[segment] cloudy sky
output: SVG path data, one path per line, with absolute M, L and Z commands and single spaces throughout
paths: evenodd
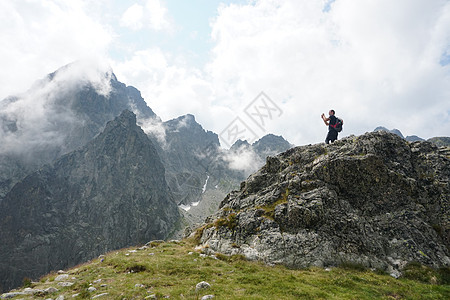
M 150 107 L 165 121 L 191 112 L 204 128 L 219 133 L 223 144 L 231 143 L 233 137 L 244 137 L 250 140 L 259 138 L 268 133 L 282 135 L 292 143 L 299 145 L 324 141 L 327 130 L 319 116 L 333 107 L 345 123 L 342 136 L 362 134 L 380 125 L 401 130 L 404 135 L 418 135 L 424 138 L 436 136 L 450 136 L 450 1 L 446 0 L 229 0 L 129 0 L 1 0 L 0 5 L 0 98 L 26 91 L 36 80 L 73 61 L 88 60 L 111 66 L 120 81 L 138 88 Z

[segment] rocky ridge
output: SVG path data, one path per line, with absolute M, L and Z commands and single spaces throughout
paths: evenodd
M 223 200 L 217 213 L 207 219 L 205 224 L 196 232 L 205 251 L 213 253 L 242 254 L 248 258 L 274 264 L 283 264 L 290 267 L 333 266 L 349 262 L 390 271 L 394 276 L 398 276 L 404 266 L 409 262 L 416 261 L 432 267 L 450 266 L 450 224 L 450 186 L 450 148 L 440 148 L 428 142 L 418 142 L 410 143 L 393 134 L 381 131 L 366 134 L 358 137 L 350 136 L 330 145 L 320 144 L 293 148 L 275 157 L 268 157 L 265 165 L 241 184 L 240 190 L 232 192 Z

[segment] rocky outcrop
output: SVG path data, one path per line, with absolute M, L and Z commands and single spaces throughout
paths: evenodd
M 9 289 L 21 283 L 24 277 L 35 278 L 50 271 L 69 267 L 93 258 L 108 251 L 157 239 L 165 239 L 174 228 L 179 219 L 178 209 L 165 181 L 164 168 L 152 142 L 137 124 L 135 115 L 129 111 L 124 111 L 120 116 L 107 124 L 103 132 L 81 149 L 63 156 L 54 162 L 29 175 L 12 189 L 0 204 L 0 283 L 4 289 Z
M 450 242 L 450 186 L 450 149 L 439 148 L 428 142 L 409 143 L 396 135 L 381 131 L 366 134 L 358 137 L 350 136 L 330 145 L 320 144 L 293 148 L 275 157 L 268 157 L 265 165 L 241 184 L 240 190 L 232 192 L 223 200 L 217 213 L 208 219 L 197 232 L 206 251 L 228 254 L 243 254 L 248 258 L 291 267 L 324 266 L 333 266 L 348 262 L 361 264 L 367 267 L 389 270 L 395 276 L 407 262 L 417 261 L 433 267 L 450 266 L 449 250 Z

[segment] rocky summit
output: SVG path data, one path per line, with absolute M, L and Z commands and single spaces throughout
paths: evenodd
M 450 149 L 438 147 L 428 142 L 409 142 L 391 133 L 380 131 L 345 138 L 330 145 L 321 144 L 297 147 L 273 157 L 268 157 L 264 166 L 241 184 L 240 190 L 231 192 L 221 203 L 219 211 L 207 219 L 205 224 L 196 232 L 204 249 L 210 253 L 241 254 L 250 259 L 297 268 L 312 266 L 326 267 L 351 263 L 388 271 L 394 276 L 400 275 L 402 269 L 408 262 L 417 262 L 434 267 L 450 266 L 450 220 L 449 215 L 450 193 L 449 183 L 450 173 Z
M 5 290 L 19 285 L 25 277 L 36 279 L 40 276 L 51 271 L 69 267 L 86 261 L 111 250 L 138 244 L 144 244 L 149 240 L 166 238 L 175 227 L 179 219 L 178 208 L 166 183 L 164 174 L 165 170 L 153 144 L 141 128 L 136 125 L 136 116 L 131 112 L 126 110 L 113 121 L 108 122 L 103 132 L 82 148 L 63 156 L 52 163 L 29 175 L 15 185 L 0 204 L 0 283 Z

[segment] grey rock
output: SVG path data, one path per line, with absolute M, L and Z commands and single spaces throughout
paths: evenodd
M 329 145 L 319 144 L 293 148 L 275 157 L 268 157 L 265 165 L 241 184 L 240 190 L 231 192 L 221 203 L 219 211 L 205 221 L 215 226 L 203 226 L 201 242 L 207 254 L 218 252 L 230 255 L 241 254 L 252 260 L 260 260 L 270 264 L 279 264 L 299 268 L 311 266 L 328 267 L 350 262 L 364 265 L 369 268 L 377 268 L 399 272 L 408 262 L 417 261 L 433 267 L 450 266 L 449 248 L 450 244 L 450 186 L 450 161 L 448 153 L 428 142 L 409 143 L 393 134 L 379 131 L 357 137 L 351 136 Z
M 206 295 L 202 297 L 201 300 L 206 300 L 215 298 L 214 297 L 214 295 Z
M 86 290 L 89 292 L 95 292 L 97 289 L 96 288 L 91 286 L 92 287 L 90 287 Z
M 68 279 L 69 277 L 69 275 L 67 274 L 60 274 L 62 275 L 58 275 L 55 279 L 55 281 L 64 281 Z
M 64 295 L 61 295 L 59 296 L 54 300 L 64 300 L 65 299 Z
M 36 295 L 38 294 L 42 295 L 47 293 L 44 290 L 28 288 L 26 288 L 23 290 L 23 294 L 24 293 L 28 295 Z
M 58 292 L 59 290 L 53 287 L 49 287 L 49 288 L 44 289 L 44 291 L 46 294 L 50 294 Z
M 8 292 L 10 293 L 5 293 L 0 295 L 0 299 L 7 299 L 14 298 L 14 297 L 27 295 L 26 293 L 22 292 Z
M 107 296 L 108 295 L 110 294 L 108 293 L 103 293 L 96 295 L 91 298 L 94 299 Z
M 210 284 L 204 281 L 197 283 L 196 287 L 196 291 L 207 289 L 209 289 L 211 287 Z
M 71 282 L 58 282 L 58 284 L 56 285 L 63 287 L 69 287 L 73 285 L 75 283 Z

